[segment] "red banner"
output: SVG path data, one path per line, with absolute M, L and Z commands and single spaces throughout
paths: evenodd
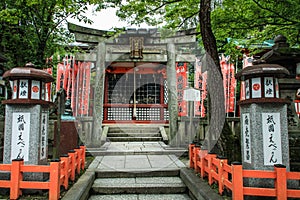
M 89 101 L 90 83 L 91 67 L 91 63 L 89 62 L 84 62 L 82 68 L 82 81 L 83 79 L 82 85 L 82 89 L 81 108 L 81 115 L 86 115 L 88 114 L 89 106 Z
M 59 63 L 57 67 L 57 71 L 56 84 L 56 92 L 60 90 L 62 87 L 63 89 L 63 84 L 65 69 L 65 67 L 63 63 Z
M 184 90 L 187 86 L 187 63 L 178 62 L 180 63 L 176 63 L 177 84 L 178 98 L 178 116 L 187 116 L 187 102 L 183 100 L 183 96 Z
M 74 62 L 74 63 L 72 71 L 72 84 L 71 101 L 71 106 L 73 113 L 74 116 L 77 116 L 76 103 L 77 89 L 76 91 L 77 87 L 77 78 L 76 80 L 78 70 L 78 66 L 75 62 L 75 58 L 73 62 Z
M 71 106 L 74 116 L 83 115 L 88 115 L 89 107 L 90 80 L 91 72 L 91 62 L 80 62 L 79 61 L 77 65 L 74 58 L 70 57 L 70 59 L 65 59 L 63 63 L 59 63 L 57 69 L 57 77 L 56 88 L 57 92 L 61 87 L 65 90 L 67 95 L 67 99 L 71 99 Z
M 195 101 L 194 103 L 195 107 L 194 105 L 195 116 L 205 117 L 205 112 L 206 112 L 204 104 L 204 100 L 206 99 L 207 92 L 206 88 L 207 80 L 207 72 L 203 72 L 202 74 L 202 63 L 200 59 L 196 58 L 195 65 L 195 71 L 194 82 L 194 86 L 195 88 L 200 90 L 200 101 Z
M 221 59 L 220 64 L 223 76 L 224 93 L 225 101 L 225 109 L 226 113 L 233 112 L 235 111 L 235 94 L 236 80 L 234 75 L 235 71 L 234 65 L 233 64 L 229 62 L 229 58 L 225 58 L 223 54 Z
M 194 71 L 195 69 L 194 76 L 194 88 L 199 89 L 200 91 L 200 97 L 201 95 L 202 81 L 201 70 L 201 66 L 202 64 L 200 59 L 196 58 L 195 62 L 195 66 Z M 201 114 L 201 98 L 200 101 L 195 101 L 194 104 L 194 115 L 196 116 L 200 116 Z
M 233 64 L 229 62 L 229 58 L 225 58 L 222 54 L 222 57 L 220 63 L 221 68 L 223 77 L 224 90 L 225 100 L 225 109 L 226 113 L 233 112 L 235 112 L 235 91 L 236 85 L 235 72 L 235 68 Z M 195 102 L 195 114 L 196 116 L 205 117 L 206 113 L 206 109 L 204 103 L 207 97 L 207 71 L 204 72 L 202 68 L 202 64 L 200 59 L 196 59 L 195 69 L 194 86 L 196 88 L 200 90 L 200 96 L 201 94 L 200 102 Z
M 45 86 L 46 87 L 45 90 L 46 94 L 45 99 L 47 101 L 51 101 L 51 95 L 52 87 L 52 83 L 50 82 L 51 83 L 46 83 Z M 53 71 L 52 68 L 53 67 L 45 69 L 45 71 L 46 71 L 52 76 L 53 73 L 51 72 Z

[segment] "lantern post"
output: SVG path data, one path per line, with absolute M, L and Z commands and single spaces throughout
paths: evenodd
M 12 88 L 12 98 L 2 102 L 6 105 L 5 124 L 4 150 L 3 163 L 10 163 L 14 159 L 23 159 L 26 164 L 47 164 L 48 150 L 48 131 L 49 109 L 53 103 L 47 100 L 46 93 L 46 83 L 51 83 L 54 79 L 50 74 L 42 70 L 33 68 L 33 64 L 28 64 L 24 67 L 20 67 L 14 68 L 4 73 L 3 78 L 7 79 L 10 81 Z
M 289 148 L 288 131 L 287 106 L 290 102 L 285 99 L 280 98 L 278 79 L 290 74 L 289 71 L 280 65 L 276 64 L 258 64 L 256 65 L 246 67 L 239 72 L 236 76 L 239 80 L 244 81 L 244 96 L 239 103 L 241 112 L 241 137 L 242 163 L 244 169 L 263 170 L 274 170 L 274 165 L 278 164 L 285 165 L 288 171 L 290 167 L 289 160 Z M 267 187 L 272 183 L 262 179 L 251 179 L 247 181 L 250 186 Z

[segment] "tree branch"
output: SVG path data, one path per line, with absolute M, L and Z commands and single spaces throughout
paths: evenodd
M 169 5 L 175 3 L 183 1 L 181 0 L 176 0 L 172 1 L 167 1 L 163 3 L 159 6 L 153 9 L 146 13 L 149 14 L 153 12 L 155 12 L 161 8 L 167 5 Z
M 272 10 L 269 8 L 265 7 L 258 2 L 257 0 L 253 0 L 254 3 L 262 9 L 270 12 L 274 14 L 280 18 L 293 23 L 298 23 L 298 22 L 291 20 L 281 15 L 273 10 Z
M 196 15 L 199 14 L 200 10 L 196 11 L 198 12 L 193 13 L 190 15 L 184 18 L 184 20 L 176 27 L 180 28 L 187 20 L 188 22 L 188 19 L 190 19 Z

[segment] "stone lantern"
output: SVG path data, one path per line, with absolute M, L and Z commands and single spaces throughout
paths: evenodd
M 276 64 L 256 64 L 258 65 L 249 66 L 241 70 L 236 76 L 239 79 L 245 82 L 244 86 L 245 98 L 239 102 L 241 113 L 241 125 L 242 159 L 243 169 L 266 170 L 273 170 L 275 164 L 281 164 L 286 166 L 289 171 L 289 152 L 287 114 L 287 104 L 291 103 L 285 99 L 281 99 L 279 95 L 280 94 L 278 82 L 278 79 L 283 77 L 289 75 L 289 71 L 280 65 Z M 269 184 L 267 181 L 259 179 L 257 180 L 249 180 L 249 185 L 261 186 L 265 186 Z
M 45 100 L 45 84 L 54 81 L 53 77 L 45 71 L 33 68 L 32 64 L 28 64 L 24 67 L 20 67 L 14 68 L 4 73 L 3 78 L 7 79 L 12 82 L 12 98 L 1 102 L 6 105 L 5 126 L 4 149 L 4 154 L 3 158 L 4 163 L 9 163 L 14 159 L 24 159 L 26 164 L 46 164 L 47 162 L 48 147 L 47 143 L 49 111 L 49 107 L 54 103 Z
M 245 91 L 244 95 L 242 99 L 246 100 L 262 102 L 269 101 L 278 101 L 279 97 L 279 91 L 278 78 L 283 77 L 289 74 L 288 70 L 281 66 L 276 64 L 260 64 L 256 65 L 247 67 L 237 74 L 237 77 L 242 81 L 244 81 L 243 90 Z

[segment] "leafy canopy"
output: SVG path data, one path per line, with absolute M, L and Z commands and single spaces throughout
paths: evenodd
M 219 41 L 223 41 L 227 38 L 244 39 L 248 39 L 248 44 L 265 41 L 273 39 L 278 35 L 281 34 L 287 37 L 292 46 L 299 45 L 300 29 L 300 0 L 227 0 L 223 0 L 221 5 L 215 8 L 212 14 L 213 29 L 215 30 L 215 34 Z
M 51 56 L 56 52 L 60 51 L 64 51 L 64 45 L 68 44 L 73 39 L 64 26 L 65 22 L 68 17 L 74 18 L 90 23 L 90 20 L 86 18 L 83 14 L 87 9 L 88 2 L 95 3 L 87 0 L 8 0 L 0 1 L 1 10 L 0 11 L 0 49 L 8 59 L 7 67 L 9 68 L 17 66 L 23 66 L 30 61 L 39 67 L 43 67 L 45 64 L 45 60 Z
M 280 33 L 286 36 L 291 45 L 299 45 L 300 29 L 300 0 L 212 0 L 211 5 L 211 9 L 212 13 L 211 18 L 212 28 L 217 40 L 218 47 L 220 51 L 228 51 L 228 53 L 238 53 L 234 52 L 235 44 L 227 42 L 226 38 L 247 39 L 246 47 L 254 42 L 256 43 L 272 39 Z M 102 1 L 99 5 L 99 9 L 110 7 L 115 7 L 119 8 L 117 15 L 122 19 L 132 24 L 138 25 L 142 23 L 146 23 L 153 26 L 161 26 L 165 28 L 180 29 L 197 28 L 199 31 L 199 22 L 200 0 L 163 0 L 159 1 L 151 0 L 142 0 L 144 1 L 131 0 L 127 1 L 117 0 Z

